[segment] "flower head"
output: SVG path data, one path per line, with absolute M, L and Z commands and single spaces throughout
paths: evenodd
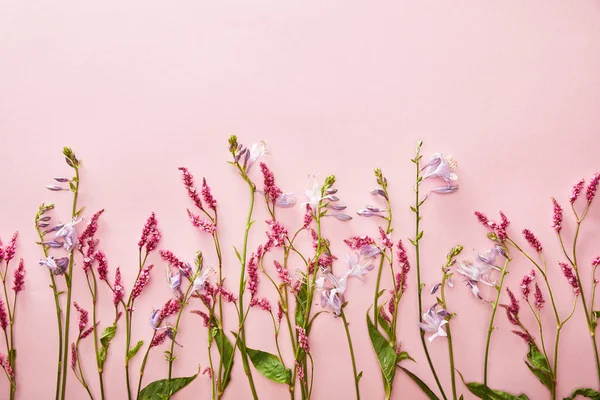
M 269 302 L 266 298 L 261 298 L 259 299 L 255 297 L 256 298 L 252 298 L 251 302 L 249 304 L 250 307 L 258 307 L 265 311 L 270 312 L 272 310 L 271 306 Z
M 194 179 L 192 175 L 187 168 L 183 167 L 178 168 L 182 173 L 182 179 L 185 187 L 190 198 L 199 209 L 203 210 L 202 202 L 194 184 Z
M 428 338 L 428 342 L 432 342 L 436 337 L 441 336 L 447 336 L 447 332 L 443 329 L 444 325 L 448 324 L 448 320 L 445 318 L 449 315 L 447 311 L 443 309 L 436 311 L 438 304 L 436 303 L 425 313 L 422 316 L 422 322 L 417 323 L 423 332 L 435 333 Z
M 197 215 L 193 214 L 188 208 L 187 212 L 191 222 L 194 226 L 199 228 L 204 232 L 208 233 L 212 235 L 216 230 L 216 225 L 213 223 L 207 220 L 201 218 Z
M 202 189 L 201 189 L 204 202 L 206 203 L 208 207 L 214 211 L 216 211 L 217 206 L 217 202 L 215 198 L 213 196 L 210 187 L 209 187 L 205 178 L 203 178 L 203 180 Z
M 580 292 L 579 282 L 578 282 L 577 278 L 573 272 L 572 268 L 565 263 L 563 262 L 559 262 L 559 266 L 560 266 L 563 273 L 568 282 L 572 287 L 575 294 L 578 295 Z
M 181 289 L 182 278 L 182 274 L 180 270 L 181 269 L 173 268 L 172 265 L 167 265 L 166 270 L 166 276 L 168 285 L 176 297 L 180 299 L 183 298 L 183 293 Z
M 364 275 L 370 271 L 374 269 L 374 257 L 369 257 L 361 256 L 360 254 L 356 253 L 353 254 L 347 253 L 347 258 L 349 269 L 347 273 L 347 277 L 356 277 L 362 280 Z
M 433 178 L 439 178 L 448 183 L 458 180 L 458 176 L 454 172 L 457 166 L 457 162 L 453 159 L 451 155 L 444 156 L 442 153 L 435 153 L 427 164 L 421 169 L 425 171 L 423 177 L 424 179 Z
M 65 224 L 57 231 L 55 235 L 55 239 L 63 238 L 63 247 L 67 252 L 71 252 L 77 244 L 78 238 L 77 232 L 75 227 L 82 219 L 73 218 L 72 220 Z
M 542 294 L 541 290 L 538 284 L 536 282 L 535 287 L 535 292 L 534 296 L 535 300 L 535 305 L 538 310 L 542 309 L 544 305 L 545 301 Z
M 500 269 L 495 264 L 495 259 L 498 253 L 497 249 L 493 248 L 487 252 L 478 255 L 477 259 L 463 259 L 458 262 L 456 272 L 465 277 L 467 285 L 475 296 L 481 299 L 482 298 L 479 292 L 479 288 L 477 284 L 480 283 L 492 287 L 495 285 L 495 281 L 492 280 L 491 275 L 492 271 Z
M 579 182 L 574 185 L 569 196 L 570 204 L 574 204 L 583 189 L 585 184 L 585 180 L 581 179 Z
M 402 290 L 403 292 L 406 290 L 406 286 L 407 276 L 410 270 L 410 266 L 405 248 L 403 244 L 402 240 L 399 240 L 397 246 L 397 258 L 400 268 L 401 272 L 396 274 L 396 286 L 397 290 Z
M 15 232 L 12 237 L 9 243 L 6 247 L 3 252 L 3 257 L 6 262 L 7 262 L 11 261 L 14 257 L 16 250 L 17 244 L 16 244 L 18 236 L 18 232 Z
M 8 326 L 8 316 L 5 305 L 4 300 L 0 298 L 0 326 L 5 332 Z
M 192 291 L 201 291 L 205 289 L 208 282 L 208 279 L 211 272 L 213 272 L 213 268 L 211 267 L 206 267 L 194 280 L 192 285 L 193 285 Z
M 107 281 L 108 273 L 108 266 L 105 254 L 101 251 L 97 251 L 95 255 L 95 258 L 98 263 L 97 271 L 98 273 L 98 279 L 105 281 Z
M 552 226 L 556 231 L 559 234 L 562 228 L 563 214 L 563 210 L 559 203 L 558 203 L 556 199 L 552 198 L 553 204 L 553 221 Z
M 120 268 L 118 267 L 117 267 L 115 275 L 113 298 L 113 302 L 116 307 L 123 298 L 124 296 L 124 289 L 121 276 Z
M 346 289 L 346 285 L 349 272 L 339 278 L 335 277 L 331 272 L 325 271 L 316 281 L 316 289 L 321 292 L 321 306 L 324 308 L 328 308 L 336 316 L 340 314 L 342 306 L 344 303 L 344 293 Z
M 104 210 L 105 209 L 101 209 L 93 215 L 89 222 L 83 231 L 79 236 L 78 241 L 78 245 L 81 250 L 89 240 L 93 239 L 96 232 L 98 228 L 98 221 L 99 217 L 103 214 Z
M 132 299 L 137 298 L 142 292 L 149 282 L 150 278 L 150 272 L 155 265 L 151 264 L 143 267 L 138 278 L 133 287 L 131 295 Z
M 538 253 L 542 253 L 543 248 L 540 242 L 534 234 L 528 229 L 523 229 L 523 234 L 525 238 L 532 248 L 534 248 Z
M 13 288 L 16 294 L 24 289 L 25 277 L 25 273 L 24 262 L 22 258 L 21 258 L 19 262 L 18 269 L 17 267 L 14 271 Z
M 300 348 L 302 348 L 306 353 L 310 353 L 309 339 L 304 328 L 297 326 L 299 327 L 296 327 L 298 334 L 298 341 Z
M 85 331 L 88 323 L 88 311 L 87 311 L 79 306 L 76 302 L 74 302 L 74 306 L 75 308 L 79 313 L 78 326 L 79 324 L 79 332 L 81 333 Z
M 39 264 L 48 267 L 54 275 L 60 275 L 64 274 L 69 263 L 69 257 L 64 257 L 56 259 L 52 256 L 50 256 L 45 259 L 40 260 Z
M 527 300 L 530 293 L 530 286 L 533 281 L 535 277 L 535 270 L 532 269 L 530 273 L 525 275 L 522 280 L 520 285 L 522 296 L 525 300 Z
M 586 193 L 586 197 L 589 205 L 592 202 L 596 194 L 600 181 L 600 175 L 599 173 L 595 173 L 592 178 L 589 184 Z
M 157 227 L 157 221 L 154 211 L 149 217 L 143 228 L 141 236 L 138 242 L 138 246 L 141 250 L 146 245 L 146 252 L 149 253 L 154 250 L 155 250 L 161 237 L 161 234 Z

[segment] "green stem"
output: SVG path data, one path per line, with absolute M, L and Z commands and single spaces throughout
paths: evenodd
M 70 252 L 68 272 L 65 277 L 67 285 L 66 315 L 65 320 L 64 340 L 63 357 L 64 362 L 63 365 L 62 378 L 61 399 L 64 400 L 66 397 L 67 371 L 68 348 L 69 338 L 69 328 L 71 311 L 72 283 L 73 276 L 74 254 L 74 249 Z M 76 218 L 78 193 L 80 183 L 79 180 L 79 174 L 78 167 L 74 167 L 75 173 L 75 184 L 72 209 L 72 218 Z
M 422 204 L 419 197 L 419 188 L 422 180 L 419 161 L 420 159 L 419 148 L 415 159 L 416 171 L 415 198 L 415 204 L 414 208 L 415 216 L 415 239 L 414 243 L 415 249 L 417 283 L 418 302 L 419 322 L 423 322 L 422 291 L 423 287 L 421 280 L 420 263 L 420 250 L 419 243 L 422 235 L 420 231 L 420 205 Z M 442 396 L 444 400 L 447 400 L 447 398 L 433 364 L 425 339 L 425 332 L 420 329 L 420 339 L 431 371 Z
M 244 237 L 244 242 L 242 252 L 242 262 L 240 275 L 238 299 L 240 312 L 239 315 L 239 337 L 241 342 L 240 349 L 244 371 L 248 379 L 253 398 L 257 400 L 258 398 L 251 371 L 249 364 L 248 356 L 246 352 L 246 342 L 244 316 L 243 312 L 244 308 L 243 298 L 245 286 L 244 286 L 247 258 L 247 252 L 249 232 L 252 224 L 252 216 L 254 207 L 256 187 L 245 175 L 243 175 L 250 188 L 250 205 L 246 225 Z
M 153 335 L 149 343 L 145 354 L 140 368 L 140 377 L 139 377 L 137 390 L 136 399 L 139 398 L 140 393 L 144 374 L 145 368 L 149 354 L 150 351 L 152 347 L 152 342 L 153 342 L 155 338 L 157 333 L 155 329 Z
M 54 275 L 51 270 L 48 270 L 51 282 L 51 286 L 55 303 L 58 333 L 58 357 L 56 383 L 56 387 L 55 400 L 59 400 L 60 396 L 60 388 L 62 367 L 62 354 L 63 336 L 62 315 L 61 311 L 58 292 Z M 35 225 L 41 243 L 45 240 L 38 224 L 40 213 L 39 211 L 35 219 Z M 45 258 L 48 258 L 48 249 L 46 245 L 41 245 Z
M 352 363 L 356 397 L 357 400 L 360 400 L 359 381 L 359 377 L 357 371 L 355 357 L 351 338 L 349 329 L 349 325 L 346 318 L 343 308 L 340 313 L 343 322 L 347 338 Z
M 455 375 L 454 359 L 453 344 L 451 330 L 451 326 L 450 321 L 451 317 L 449 317 L 446 326 L 446 330 L 448 346 L 451 380 L 452 392 L 453 400 L 457 400 L 456 382 Z M 444 272 L 444 277 L 441 283 L 441 295 L 442 305 L 446 311 L 447 309 L 447 305 L 445 295 L 445 289 L 447 278 L 446 272 Z M 445 266 L 448 267 L 448 264 Z
M 489 351 L 492 333 L 494 329 L 494 323 L 495 317 L 498 307 L 502 290 L 504 280 L 506 275 L 508 271 L 508 266 L 510 259 L 508 253 L 508 249 L 505 248 L 506 253 L 506 258 L 504 266 L 501 272 L 501 276 L 499 285 L 497 288 L 497 293 L 495 301 L 492 304 L 492 313 L 490 319 L 486 342 L 485 354 L 484 361 L 484 389 L 485 393 L 484 398 L 487 399 L 489 398 L 488 389 L 488 371 Z
M 97 319 L 97 281 L 93 269 L 90 269 L 89 273 L 91 274 L 92 278 L 93 285 L 89 285 L 89 277 L 88 280 L 88 286 L 90 286 L 90 290 L 92 295 L 92 320 L 94 328 L 93 330 L 94 346 L 96 359 L 96 363 L 98 372 L 101 392 L 101 398 L 104 399 L 105 398 L 104 391 L 103 378 L 103 374 L 101 362 L 100 357 L 100 350 L 98 344 Z
M 78 369 L 79 371 L 80 379 L 79 379 L 82 385 L 83 385 L 91 400 L 95 400 L 91 392 L 84 375 L 79 357 L 79 344 L 80 338 L 78 338 L 76 342 L 77 362 Z

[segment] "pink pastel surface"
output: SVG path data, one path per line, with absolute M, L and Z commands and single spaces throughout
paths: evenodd
M 32 1 L 4 0 L 0 2 L 0 231 L 5 242 L 15 229 L 21 232 L 18 255 L 26 258 L 27 282 L 17 315 L 19 399 L 48 399 L 54 396 L 56 352 L 56 321 L 47 272 L 36 264 L 41 255 L 31 221 L 41 201 L 55 201 L 59 217 L 67 219 L 69 194 L 45 191 L 53 176 L 69 173 L 60 152 L 63 145 L 70 145 L 83 161 L 81 201 L 88 217 L 97 209 L 106 208 L 98 233 L 112 269 L 120 265 L 128 291 L 137 271 L 137 241 L 147 215 L 155 210 L 164 236 L 161 246 L 191 260 L 196 250 L 204 249 L 208 264 L 216 261 L 210 240 L 190 225 L 184 209 L 189 205 L 176 167 L 186 166 L 198 177 L 207 176 L 221 207 L 228 286 L 235 289 L 239 268 L 231 246 L 240 246 L 248 204 L 246 187 L 228 164 L 227 137 L 234 133 L 246 144 L 265 138 L 272 148 L 267 160 L 284 190 L 302 195 L 310 173 L 337 174 L 340 199 L 353 210 L 373 201 L 367 190 L 374 188 L 373 167 L 381 167 L 389 179 L 395 212 L 395 238 L 414 236 L 412 155 L 417 139 L 423 139 L 425 158 L 435 152 L 452 153 L 459 162 L 460 191 L 452 196 L 432 198 L 424 207 L 422 254 L 423 276 L 428 288 L 440 279 L 440 267 L 449 248 L 462 243 L 468 255 L 489 245 L 472 211 L 506 211 L 515 237 L 525 226 L 536 232 L 548 252 L 549 272 L 561 315 L 569 312 L 574 296 L 555 263 L 562 260 L 555 234 L 550 228 L 552 195 L 566 205 L 570 185 L 600 169 L 600 4 L 596 1 L 457 1 L 449 2 L 265 1 Z M 316 363 L 314 397 L 318 399 L 350 399 L 354 394 L 350 360 L 341 321 L 326 315 L 317 321 L 310 341 Z M 458 278 L 448 295 L 451 310 L 459 315 L 453 320 L 457 369 L 469 380 L 481 381 L 489 307 L 474 299 Z M 548 398 L 546 390 L 531 374 L 523 361 L 527 346 L 513 334 L 504 314 L 499 312 L 491 350 L 490 386 L 527 395 L 532 399 Z M 383 398 L 382 383 L 365 324 L 365 313 L 373 300 L 375 277 L 350 284 L 348 313 L 359 367 L 364 373 L 360 385 L 364 398 Z M 580 304 L 571 322 L 564 328 L 560 359 L 559 398 L 577 387 L 597 387 L 592 349 Z M 403 346 L 417 361 L 409 367 L 434 387 L 419 341 L 415 275 L 412 269 L 409 292 L 401 304 L 400 333 Z M 190 375 L 206 363 L 206 332 L 197 316 L 185 314 L 174 375 Z M 163 277 L 163 263 L 154 256 L 157 265 L 150 287 L 138 302 L 132 339 L 150 339 L 147 314 L 170 296 Z M 108 399 L 124 399 L 124 335 L 120 330 L 112 346 L 105 375 Z M 334 240 L 333 250 L 343 259 L 345 249 L 340 240 L 350 234 L 376 233 L 378 220 L 357 218 L 346 224 L 331 220 L 324 225 L 324 233 Z M 583 228 L 579 255 L 589 294 L 589 261 L 598 251 L 600 204 L 595 204 Z M 256 311 L 248 322 L 248 344 L 274 352 L 270 318 Z M 444 386 L 450 388 L 446 341 L 439 338 L 430 347 Z M 238 359 L 226 399 L 249 399 L 249 388 Z M 420 399 L 424 396 L 404 374 L 398 373 L 393 398 Z M 288 398 L 287 390 L 254 373 L 261 399 Z M 166 377 L 167 366 L 160 349 L 151 354 L 145 382 Z M 210 398 L 209 381 L 204 376 L 176 397 L 181 399 Z M 515 290 L 530 264 L 517 255 L 506 283 Z M 99 395 L 90 340 L 82 348 L 87 377 Z M 75 279 L 74 299 L 89 308 L 91 301 L 81 272 Z M 251 248 L 263 241 L 265 208 L 259 205 Z M 113 313 L 109 292 L 102 292 L 100 319 L 108 324 Z M 69 399 L 86 398 L 85 392 L 69 370 Z M 555 326 L 549 308 L 543 316 L 551 342 Z M 282 213 L 288 222 L 300 222 L 300 207 Z M 563 229 L 569 241 L 573 233 L 571 216 Z M 8 393 L 6 379 L 0 378 L 1 399 Z M 228 329 L 234 329 L 234 311 L 228 310 Z M 533 316 L 523 312 L 524 322 L 534 329 Z M 138 355 L 131 368 L 135 377 L 142 358 Z M 282 346 L 289 364 L 292 358 L 287 345 Z M 274 299 L 265 282 L 261 292 Z M 461 383 L 458 390 L 471 398 Z M 425 295 L 426 305 L 435 299 Z

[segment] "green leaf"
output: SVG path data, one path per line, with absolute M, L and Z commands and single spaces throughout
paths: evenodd
M 116 323 L 113 323 L 113 325 L 106 327 L 100 337 L 101 347 L 99 356 L 100 358 L 100 363 L 99 368 L 101 372 L 105 363 L 107 355 L 109 345 L 111 341 L 114 337 L 116 333 L 117 327 Z
M 195 379 L 198 375 L 198 372 L 194 375 L 189 377 L 172 378 L 170 381 L 166 379 L 155 381 L 147 385 L 140 393 L 137 400 L 151 400 L 164 399 L 168 398 L 173 394 L 181 390 Z
M 407 359 L 412 361 L 415 362 L 416 362 L 407 352 L 403 351 L 398 354 L 397 355 L 396 359 L 396 363 L 400 363 L 402 361 Z
M 580 388 L 573 391 L 570 397 L 565 398 L 562 400 L 574 400 L 578 395 L 591 399 L 596 400 L 600 400 L 600 393 L 592 389 L 588 388 Z
M 126 361 L 126 365 L 128 364 L 129 360 L 130 360 L 135 356 L 142 346 L 143 346 L 144 342 L 145 341 L 141 340 L 137 342 L 137 343 L 134 347 L 129 349 L 127 353 Z
M 550 366 L 548 361 L 544 355 L 539 350 L 535 343 L 529 343 L 529 351 L 527 355 L 527 361 L 524 361 L 533 374 L 551 391 L 554 381 Z
M 391 393 L 392 386 L 395 374 L 396 360 L 397 356 L 395 350 L 373 324 L 367 311 L 367 322 L 369 335 L 374 349 L 376 353 L 385 382 L 385 390 L 388 397 Z
M 405 368 L 400 366 L 397 367 L 401 369 L 421 388 L 421 389 L 427 396 L 430 400 L 439 400 L 439 399 L 431 389 L 419 378 L 413 373 Z
M 226 368 L 222 383 L 222 388 L 225 389 L 229 383 L 231 379 L 230 373 L 232 368 L 231 367 L 233 364 L 233 347 L 230 341 L 227 337 L 222 330 L 217 328 L 215 339 L 220 356 L 223 364 L 225 365 L 229 365 L 229 368 Z
M 492 388 L 487 387 L 481 383 L 474 382 L 468 383 L 465 382 L 463 376 L 458 372 L 461 379 L 470 392 L 479 398 L 483 399 L 484 398 L 492 400 L 529 400 L 527 396 L 523 394 L 516 396 L 509 393 L 491 389 Z
M 383 317 L 379 311 L 377 315 L 378 322 L 386 334 L 388 338 L 388 339 L 392 337 L 392 329 L 390 323 L 386 320 Z M 382 306 L 378 308 L 381 310 Z
M 274 382 L 288 384 L 291 382 L 291 370 L 285 367 L 275 355 L 264 351 L 247 348 L 245 349 L 254 367 L 264 376 Z
M 363 375 L 363 371 L 361 371 L 357 376 L 357 381 L 361 381 L 359 380 L 361 379 Z
M 242 258 L 238 250 L 235 246 L 233 246 L 235 253 L 240 263 L 243 263 Z
M 307 289 L 306 284 L 304 281 L 300 286 L 298 293 L 296 296 L 296 301 L 295 318 L 297 326 L 304 326 L 304 319 L 306 310 L 307 296 Z
M 81 215 L 85 209 L 85 207 L 81 207 L 75 214 L 74 216 L 77 217 Z
M 423 233 L 425 232 L 421 231 L 417 234 L 416 239 L 416 240 L 420 240 L 423 236 Z

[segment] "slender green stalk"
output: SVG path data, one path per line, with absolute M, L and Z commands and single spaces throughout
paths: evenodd
M 59 400 L 60 396 L 60 387 L 62 372 L 63 335 L 62 314 L 60 306 L 58 290 L 56 286 L 56 281 L 54 275 L 50 269 L 48 272 L 50 277 L 56 311 L 58 334 L 58 359 L 57 368 L 55 400 Z M 35 218 L 35 227 L 39 237 L 40 243 L 44 241 L 43 233 L 38 224 L 40 216 L 48 209 L 53 208 L 53 205 L 47 206 L 41 205 Z M 48 251 L 48 246 L 41 244 L 44 255 L 45 259 L 49 256 Z
M 501 271 L 501 276 L 499 284 L 497 288 L 497 293 L 495 301 L 492 304 L 492 313 L 490 319 L 486 342 L 485 354 L 484 361 L 484 386 L 485 394 L 484 398 L 489 398 L 488 389 L 488 370 L 489 352 L 491 340 L 492 333 L 494 329 L 494 322 L 499 303 L 505 277 L 508 271 L 508 267 L 510 260 L 508 252 L 508 249 L 505 248 L 506 255 L 506 259 L 503 267 Z
M 154 330 L 153 335 L 149 343 L 142 362 L 140 369 L 136 398 L 140 398 L 139 397 L 141 390 L 145 368 L 149 354 L 149 353 L 152 348 L 152 344 L 156 336 L 157 332 L 158 331 Z
M 359 381 L 360 377 L 358 375 L 356 365 L 355 357 L 348 323 L 343 308 L 340 313 L 343 322 L 347 338 L 352 363 L 356 397 L 357 400 L 360 400 Z
M 238 299 L 239 315 L 239 336 L 241 344 L 239 348 L 245 373 L 248 379 L 253 398 L 256 400 L 258 397 L 254 383 L 251 370 L 249 364 L 249 360 L 246 351 L 246 342 L 244 318 L 244 304 L 243 297 L 245 289 L 245 278 L 247 259 L 247 252 L 249 232 L 252 225 L 252 216 L 254 207 L 256 187 L 245 174 L 242 175 L 248 184 L 250 189 L 250 205 L 246 224 L 242 254 Z
M 423 179 L 421 175 L 420 162 L 421 157 L 420 152 L 422 142 L 419 142 L 416 152 L 416 155 L 413 161 L 416 167 L 415 196 L 415 203 L 413 211 L 415 214 L 415 238 L 413 242 L 415 249 L 416 266 L 417 284 L 418 302 L 419 322 L 423 323 L 422 290 L 424 286 L 421 281 L 420 258 L 420 250 L 419 243 L 424 233 L 420 230 L 420 220 L 422 219 L 420 215 L 420 207 L 424 202 L 420 200 L 419 191 L 420 185 Z M 442 396 L 446 400 L 448 400 L 435 369 L 425 341 L 425 332 L 420 329 L 420 336 L 422 345 L 431 371 Z
M 374 299 L 373 304 L 373 322 L 376 329 L 378 326 L 378 315 L 379 311 L 378 303 L 380 288 L 380 284 L 382 273 L 383 266 L 385 259 L 383 254 L 380 259 L 375 287 Z M 391 231 L 392 219 L 392 210 L 391 205 L 387 191 L 387 182 L 379 169 L 376 169 L 375 172 L 378 182 L 385 194 L 386 201 L 387 203 L 388 217 L 386 217 L 387 221 L 387 225 L 385 233 L 389 235 Z M 392 270 L 392 281 L 394 278 Z
M 61 399 L 64 400 L 66 397 L 67 371 L 68 348 L 69 336 L 69 332 L 71 309 L 72 286 L 74 258 L 74 251 L 71 251 L 69 258 L 68 272 L 65 276 L 67 287 L 66 314 L 65 321 L 63 356 L 64 363 L 63 364 L 62 378 Z M 74 187 L 73 192 L 72 218 L 75 218 L 77 214 L 77 203 L 79 187 L 79 173 L 78 166 L 74 165 L 73 167 L 75 171 Z
M 79 357 L 79 343 L 81 338 L 79 337 L 78 337 L 75 345 L 77 356 L 77 366 L 79 373 L 79 377 L 75 372 L 75 375 L 85 389 L 89 396 L 91 400 L 95 400 L 92 394 L 88 384 L 83 373 L 83 371 Z

